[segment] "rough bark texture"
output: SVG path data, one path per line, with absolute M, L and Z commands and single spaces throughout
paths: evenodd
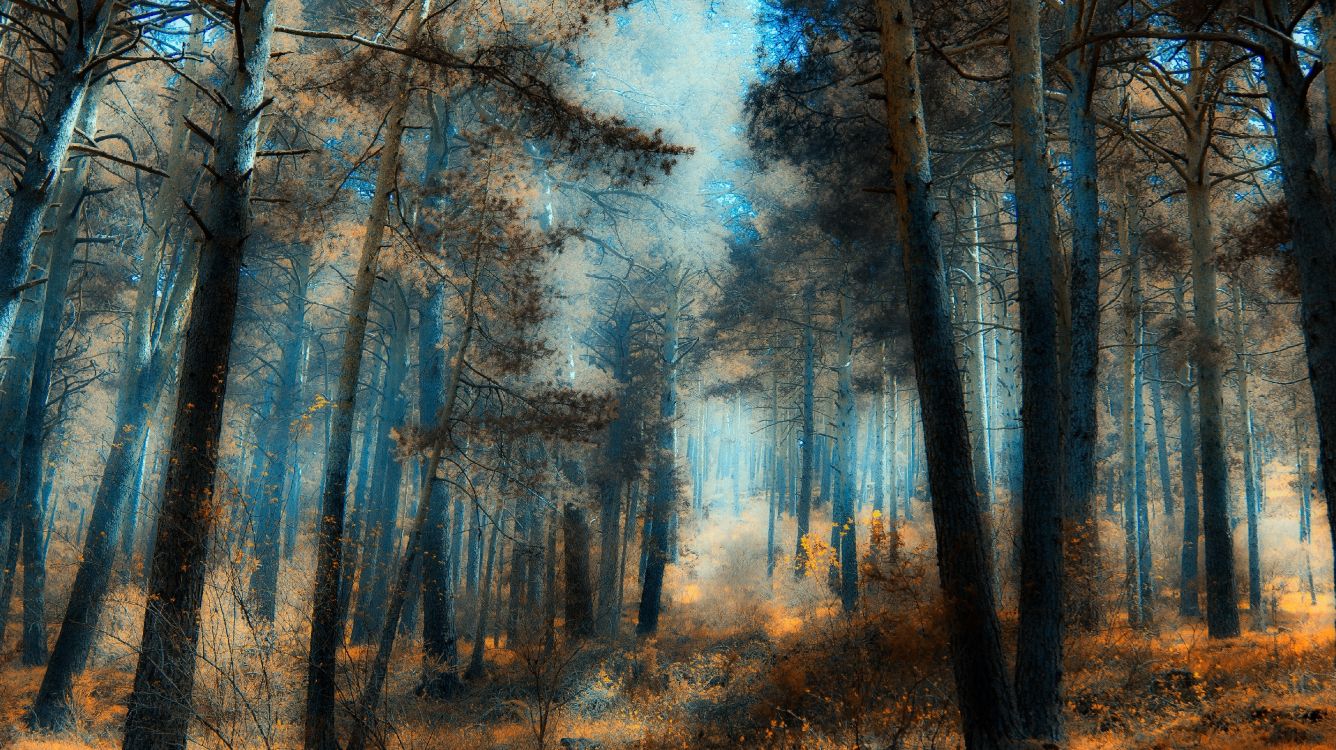
M 663 339 L 661 355 L 662 379 L 652 480 L 653 488 L 648 510 L 651 532 L 645 540 L 647 552 L 645 573 L 638 613 L 636 633 L 641 636 L 656 633 L 661 612 L 661 602 L 664 573 L 671 554 L 669 532 L 671 517 L 675 514 L 677 498 L 675 466 L 676 447 L 675 424 L 677 409 L 678 322 L 680 311 L 678 288 L 681 282 L 675 269 L 666 269 L 664 281 L 672 287 L 667 297 L 663 321 Z
M 124 361 L 128 366 L 119 388 L 116 410 L 117 440 L 112 444 L 97 492 L 79 566 L 59 634 L 40 687 L 27 718 L 30 728 L 41 730 L 64 730 L 72 726 L 71 692 L 74 676 L 83 670 L 104 599 L 114 555 L 120 513 L 128 494 L 135 489 L 135 476 L 142 463 L 147 414 L 146 403 L 157 404 L 159 378 L 164 363 L 160 360 L 136 361 L 134 342 L 130 342 Z M 87 159 L 82 159 L 68 176 L 72 184 L 63 189 L 53 242 L 73 246 L 78 224 L 79 206 L 88 168 Z M 97 96 L 90 91 L 78 129 L 86 133 L 95 132 Z M 55 288 L 48 282 L 47 295 Z
M 221 110 L 209 198 L 210 209 L 202 235 L 200 269 L 191 308 L 190 321 L 183 344 L 183 358 L 167 475 L 148 588 L 149 595 L 133 691 L 129 700 L 124 743 L 126 750 L 183 750 L 192 713 L 191 702 L 202 595 L 212 521 L 217 511 L 214 482 L 240 269 L 251 226 L 250 195 L 275 9 L 270 0 L 258 0 L 239 12 L 240 32 L 234 69 L 223 90 L 229 106 Z
M 966 746 L 972 750 L 1011 747 L 1021 732 L 1014 697 L 1007 680 L 993 590 L 988 541 L 973 480 L 970 445 L 948 305 L 942 253 L 931 188 L 931 171 L 923 118 L 912 11 L 907 0 L 878 0 L 880 39 L 896 203 L 917 383 L 921 400 L 939 573 L 946 600 L 951 657 Z
M 55 366 L 58 340 L 63 329 L 66 294 L 72 266 L 89 159 L 74 160 L 72 167 L 61 177 L 55 193 L 51 228 L 42 243 L 46 262 L 46 283 L 39 288 L 43 301 L 36 340 L 26 356 L 31 359 L 26 406 L 19 431 L 20 458 L 13 504 L 22 532 L 22 560 L 24 568 L 21 662 L 28 666 L 45 665 L 47 658 L 47 643 L 45 602 L 46 544 L 40 531 L 48 511 L 43 496 L 43 468 L 46 462 L 46 418 L 49 390 Z M 85 133 L 95 133 L 101 82 L 95 82 L 89 88 L 77 120 L 77 129 Z
M 815 453 L 815 419 L 814 415 L 815 367 L 815 332 L 812 318 L 815 293 L 814 285 L 810 281 L 805 287 L 803 296 L 805 315 L 803 334 L 803 350 L 804 354 L 803 379 L 802 430 L 800 440 L 801 464 L 800 487 L 796 507 L 795 576 L 800 578 L 806 575 L 808 556 L 806 539 L 810 529 Z
M 1336 276 L 1331 269 L 1336 267 L 1336 207 L 1331 180 L 1336 180 L 1336 175 L 1329 174 L 1324 182 L 1315 169 L 1316 147 L 1305 93 L 1307 89 L 1305 68 L 1299 64 L 1295 48 L 1260 32 L 1258 41 L 1269 49 L 1264 59 L 1264 73 L 1275 125 L 1276 146 L 1282 170 L 1284 192 L 1288 204 L 1293 246 L 1299 270 L 1301 298 L 1301 320 L 1306 345 L 1309 381 L 1314 397 L 1318 436 L 1319 478 L 1327 496 L 1336 491 Z M 1266 22 L 1286 24 L 1289 16 L 1288 3 L 1255 0 L 1255 16 Z M 1333 548 L 1336 548 L 1336 502 L 1327 502 L 1327 509 Z M 1327 129 L 1327 153 L 1336 141 L 1336 130 Z M 1329 3 L 1322 4 L 1328 26 L 1334 7 Z M 1330 77 L 1333 73 L 1330 63 L 1325 70 Z
M 1179 371 L 1177 387 L 1180 439 L 1180 478 L 1183 502 L 1183 518 L 1180 560 L 1180 588 L 1179 611 L 1183 617 L 1197 617 L 1201 616 L 1199 571 L 1198 562 L 1200 546 L 1200 505 L 1198 487 L 1199 469 L 1192 401 L 1192 376 L 1190 362 L 1184 361 Z M 1179 277 L 1174 286 L 1175 311 L 1179 318 L 1186 319 L 1185 292 L 1185 278 Z
M 564 557 L 563 573 L 565 598 L 564 603 L 565 626 L 573 636 L 582 638 L 593 634 L 593 594 L 590 583 L 589 549 L 590 545 L 590 532 L 584 509 L 568 501 L 563 507 L 562 526 Z
M 20 304 L 20 295 L 16 292 L 27 277 L 47 211 L 53 202 L 83 104 L 95 76 L 104 75 L 106 71 L 89 65 L 96 60 L 112 20 L 120 7 L 117 3 L 94 0 L 78 0 L 69 9 L 78 21 L 67 32 L 65 48 L 58 54 L 40 119 L 38 131 L 24 160 L 24 167 L 9 201 L 9 213 L 0 232 L 0 358 L 9 352 L 8 344 Z
M 1194 316 L 1200 339 L 1195 357 L 1198 378 L 1202 487 L 1202 516 L 1208 633 L 1213 638 L 1228 638 L 1239 635 L 1239 624 L 1232 535 L 1228 518 L 1228 460 L 1225 450 L 1223 415 L 1222 372 L 1217 314 L 1215 257 L 1208 189 L 1202 181 L 1190 180 L 1186 183 L 1192 256 Z
M 1097 403 L 1100 313 L 1099 300 L 1100 258 L 1098 168 L 1095 113 L 1091 101 L 1100 47 L 1085 45 L 1074 51 L 1066 60 L 1072 79 L 1067 101 L 1067 122 L 1071 164 L 1071 250 L 1069 274 L 1069 299 L 1071 326 L 1068 370 L 1064 375 L 1067 416 L 1064 440 L 1067 501 L 1065 508 L 1070 581 L 1071 623 L 1089 632 L 1101 623 L 1094 584 L 1098 576 L 1098 545 L 1095 505 L 1095 446 L 1098 439 Z M 1068 37 L 1078 38 L 1089 31 L 1097 12 L 1097 0 L 1066 3 Z
M 1017 220 L 1019 309 L 1022 338 L 1022 408 L 1023 470 L 1016 691 L 1023 728 L 1029 737 L 1056 740 L 1061 733 L 1062 601 L 1063 415 L 1058 350 L 1058 314 L 1054 274 L 1056 231 L 1053 220 L 1052 188 L 1048 165 L 1041 43 L 1039 0 L 1010 0 L 1011 98 Z

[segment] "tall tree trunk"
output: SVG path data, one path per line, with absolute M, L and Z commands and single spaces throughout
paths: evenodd
M 454 416 L 464 368 L 476 322 L 476 294 L 481 281 L 481 248 L 472 263 L 468 293 L 464 301 L 465 318 L 444 392 L 444 401 L 436 415 L 430 433 L 436 439 L 426 455 L 417 509 L 407 542 L 387 597 L 376 650 L 355 713 L 356 720 L 348 742 L 348 750 L 363 750 L 368 731 L 374 727 L 375 707 L 380 700 L 404 604 L 421 549 L 424 530 L 434 516 L 431 501 L 439 495 L 437 477 Z M 431 688 L 441 697 L 449 697 L 459 687 L 458 678 L 438 676 Z M 457 662 L 457 655 L 451 654 L 457 647 L 457 637 L 451 621 L 446 632 L 445 657 L 446 663 Z M 424 0 L 420 8 L 419 24 L 430 9 L 429 0 Z
M 123 7 L 116 3 L 99 0 L 77 0 L 67 6 L 75 21 L 65 33 L 65 46 L 56 57 L 36 135 L 24 159 L 24 168 L 10 197 L 9 213 L 0 232 L 0 359 L 11 351 L 8 345 L 20 305 L 22 286 L 26 280 L 47 212 L 55 199 L 57 188 L 85 101 L 96 77 L 108 75 L 103 67 L 92 65 L 98 58 L 113 17 Z
M 269 623 L 274 623 L 277 606 L 277 585 L 280 562 L 280 545 L 287 485 L 291 470 L 289 456 L 293 446 L 292 425 L 300 417 L 303 356 L 307 337 L 305 314 L 310 281 L 310 248 L 304 244 L 295 248 L 291 261 L 291 286 L 286 306 L 285 328 L 288 333 L 279 362 L 279 381 L 274 413 L 266 441 L 269 450 L 262 457 L 261 487 L 258 496 L 260 506 L 254 543 L 257 565 L 250 582 L 250 591 L 260 618 Z
M 669 286 L 663 320 L 663 338 L 660 364 L 662 376 L 659 413 L 656 428 L 655 454 L 652 475 L 654 485 L 647 510 L 652 532 L 644 542 L 648 552 L 636 627 L 637 636 L 656 633 L 661 612 L 661 602 L 664 573 L 671 554 L 669 532 L 671 521 L 676 512 L 677 497 L 674 465 L 676 457 L 675 424 L 677 409 L 678 330 L 681 302 L 679 297 L 683 280 L 675 265 L 669 265 L 663 272 L 663 283 Z
M 1198 484 L 1197 442 L 1194 429 L 1192 401 L 1192 375 L 1189 362 L 1185 360 L 1179 371 L 1177 388 L 1180 436 L 1180 478 L 1183 501 L 1183 519 L 1180 564 L 1180 616 L 1194 618 L 1201 616 L 1198 560 L 1200 536 L 1200 510 Z M 1176 279 L 1174 293 L 1176 315 L 1186 321 L 1185 292 L 1185 279 L 1181 276 Z
M 559 593 L 557 589 L 557 545 L 559 520 L 557 509 L 544 507 L 542 513 L 544 520 L 546 539 L 544 550 L 543 607 L 543 654 L 550 657 L 555 648 L 557 604 Z
M 499 539 L 499 530 L 505 519 L 504 486 L 498 493 L 496 506 L 491 517 L 491 529 L 477 606 L 472 648 L 469 663 L 465 673 L 465 679 L 474 680 L 481 678 L 484 673 L 484 656 L 486 640 L 487 617 L 493 592 L 499 587 L 499 576 L 494 578 L 493 573 Z
M 1066 503 L 1068 559 L 1072 584 L 1067 595 L 1072 605 L 1071 620 L 1077 627 L 1090 632 L 1101 624 L 1095 585 L 1099 575 L 1099 545 L 1095 504 L 1095 447 L 1098 440 L 1097 402 L 1100 313 L 1099 287 L 1100 257 L 1098 165 L 1096 119 L 1092 100 L 1100 47 L 1085 45 L 1070 53 L 1065 63 L 1072 76 L 1067 101 L 1067 129 L 1071 162 L 1071 253 L 1069 271 L 1069 295 L 1071 330 L 1068 370 L 1064 375 L 1067 416 L 1064 444 L 1067 499 Z M 1099 17 L 1099 0 L 1066 3 L 1067 37 L 1074 39 L 1087 35 Z
M 399 157 L 411 89 L 409 83 L 414 66 L 413 58 L 405 58 L 399 73 L 399 90 L 386 118 L 386 134 L 379 160 L 376 183 L 370 205 L 345 330 L 330 439 L 327 447 L 322 499 L 317 532 L 317 555 L 308 666 L 308 681 L 304 723 L 304 750 L 337 750 L 338 744 L 335 731 L 336 663 L 343 628 L 339 594 L 343 544 L 344 509 L 350 462 L 353 419 L 367 323 L 391 193 L 395 187 L 399 170 Z M 430 13 L 431 0 L 421 0 L 409 21 L 407 48 L 417 44 L 420 26 Z
M 407 400 L 403 391 L 408 369 L 409 310 L 402 289 L 395 289 L 389 304 L 389 339 L 386 350 L 387 367 L 384 388 L 384 410 L 381 421 L 378 450 L 381 457 L 378 463 L 378 477 L 373 482 L 372 507 L 363 539 L 362 571 L 359 581 L 359 595 L 352 623 L 351 638 L 354 643 L 368 643 L 375 636 L 384 606 L 396 551 L 396 523 L 399 511 L 403 464 L 398 460 L 393 431 L 402 428 L 407 417 Z
M 1186 185 L 1192 260 L 1194 318 L 1200 339 L 1195 356 L 1198 386 L 1202 484 L 1202 511 L 1208 632 L 1211 638 L 1229 638 L 1239 635 L 1239 620 L 1234 565 L 1233 541 L 1228 518 L 1228 467 L 1224 441 L 1222 376 L 1219 352 L 1220 342 L 1217 317 L 1215 252 L 1205 164 L 1205 147 L 1194 146 L 1191 150 L 1202 155 L 1189 169 L 1191 173 Z
M 43 503 L 42 470 L 46 462 L 46 416 L 50 386 L 55 367 L 58 341 L 64 326 L 64 312 L 89 168 L 89 157 L 76 159 L 71 168 L 60 178 L 53 205 L 50 234 L 42 241 L 47 259 L 46 282 L 42 288 L 43 302 L 37 338 L 28 355 L 31 360 L 26 407 L 18 437 L 21 445 L 15 495 L 12 501 L 23 530 L 22 559 L 24 565 L 22 646 L 21 661 L 26 666 L 43 665 L 47 660 L 47 642 L 45 600 L 46 544 L 39 531 L 46 514 L 55 512 Z M 105 81 L 103 77 L 90 84 L 78 115 L 76 129 L 85 134 L 96 134 L 98 102 Z
M 79 237 L 79 219 L 86 189 L 90 158 L 77 159 L 61 181 L 53 211 L 51 236 L 43 242 L 49 248 L 41 324 L 32 356 L 26 415 L 21 423 L 21 460 L 14 504 L 23 525 L 25 537 L 39 525 L 42 514 L 50 511 L 40 498 L 41 468 L 45 463 L 45 412 L 56 356 L 56 346 L 63 324 L 65 300 L 76 242 Z M 28 545 L 24 540 L 24 583 L 23 664 L 47 663 L 47 620 L 45 616 L 45 543 Z M 78 119 L 76 129 L 92 136 L 98 129 L 98 103 L 106 78 L 91 84 Z M 112 545 L 111 529 L 99 528 L 100 544 Z
M 589 558 L 590 534 L 584 508 L 568 501 L 563 507 L 562 530 L 564 557 L 565 625 L 572 635 L 579 639 L 593 634 L 593 597 L 590 583 Z
M 922 409 L 939 574 L 946 601 L 951 657 L 966 747 L 975 750 L 1011 747 L 1021 730 L 1014 698 L 1006 677 L 987 546 L 988 540 L 973 479 L 970 444 L 948 305 L 943 257 L 931 187 L 932 179 L 920 90 L 913 14 L 907 0 L 878 0 L 882 72 L 885 85 L 892 174 L 907 290 L 907 303 L 917 382 Z
M 969 283 L 964 286 L 963 292 L 968 334 L 967 344 L 972 403 L 970 413 L 974 420 L 972 427 L 977 431 L 974 437 L 974 457 L 975 483 L 987 508 L 992 508 L 995 503 L 993 482 L 990 410 L 990 388 L 987 361 L 987 327 L 985 322 L 987 306 L 987 290 L 983 278 L 983 248 L 978 189 L 971 184 L 969 197 L 972 240 L 969 249 L 968 267 Z
M 1260 501 L 1255 463 L 1252 415 L 1249 394 L 1249 361 L 1246 331 L 1246 309 L 1240 285 L 1235 283 L 1233 293 L 1233 307 L 1236 362 L 1237 391 L 1240 425 L 1239 433 L 1242 443 L 1242 454 L 1247 530 L 1249 605 L 1251 622 L 1254 629 L 1262 630 L 1266 626 L 1262 598 L 1259 526 Z
M 118 537 L 119 550 L 121 557 L 119 581 L 123 585 L 128 585 L 132 577 L 137 524 L 143 490 L 148 471 L 147 458 L 148 446 L 153 437 L 152 427 L 143 430 L 138 448 L 138 459 L 129 470 L 130 478 L 127 484 L 127 504 L 122 509 L 119 520 L 119 525 L 114 532 Z M 56 659 L 60 639 L 58 635 L 57 647 L 53 648 L 52 661 Z M 79 620 L 86 620 L 86 615 L 81 612 Z M 93 515 L 96 517 L 96 495 Z M 89 560 L 89 555 L 85 552 L 84 561 Z M 71 601 L 75 598 L 72 590 Z
M 1149 499 L 1147 475 L 1147 450 L 1145 430 L 1145 313 L 1142 298 L 1140 271 L 1139 250 L 1134 249 L 1130 252 L 1134 279 L 1133 289 L 1135 324 L 1133 400 L 1133 417 L 1131 423 L 1134 440 L 1134 496 L 1137 519 L 1136 538 L 1138 585 L 1141 610 L 1139 621 L 1144 625 L 1151 623 L 1154 612 L 1153 571 L 1150 546 Z M 1133 238 L 1134 247 L 1139 240 Z
M 417 692 L 439 699 L 452 697 L 458 689 L 458 656 L 455 601 L 455 590 L 449 574 L 450 564 L 446 534 L 449 521 L 448 511 L 451 500 L 448 481 L 430 476 L 430 514 L 422 533 L 423 673 Z M 445 343 L 445 291 L 438 285 L 423 302 L 420 311 L 418 354 L 419 358 L 420 418 L 426 424 L 436 424 L 442 407 L 441 395 L 446 385 L 443 351 Z
M 1336 275 L 1330 271 L 1336 264 L 1336 202 L 1333 198 L 1333 173 L 1324 182 L 1316 170 L 1316 144 L 1311 128 L 1306 93 L 1308 89 L 1307 66 L 1300 64 L 1294 47 L 1268 33 L 1258 32 L 1258 41 L 1268 52 L 1263 57 L 1264 76 L 1273 115 L 1276 149 L 1281 167 L 1295 258 L 1299 269 L 1301 296 L 1301 321 L 1306 345 L 1309 380 L 1313 393 L 1317 426 L 1321 486 L 1328 497 L 1327 509 L 1332 546 L 1336 550 L 1336 502 L 1331 502 L 1331 493 L 1336 491 Z M 1278 0 L 1254 0 L 1254 16 L 1264 22 L 1288 27 L 1290 15 L 1289 3 Z M 1329 55 L 1336 46 L 1330 19 L 1336 16 L 1336 5 L 1324 0 L 1322 7 L 1326 35 L 1324 46 Z M 1328 159 L 1335 160 L 1331 150 L 1336 140 L 1336 130 L 1327 129 Z M 1329 78 L 1333 73 L 1329 59 L 1324 69 Z M 1336 114 L 1328 111 L 1328 122 L 1336 120 Z M 1328 89 L 1329 106 L 1336 93 Z
M 0 573 L 0 634 L 4 634 L 8 621 L 9 609 L 14 580 L 17 575 L 18 552 L 21 546 L 22 527 L 13 497 L 16 489 L 12 480 L 0 487 L 0 544 L 4 545 L 3 568 Z M 33 357 L 20 357 L 8 364 L 0 378 L 0 423 L 20 426 L 25 415 L 33 362 Z M 12 344 L 15 351 L 30 351 L 35 345 L 40 323 L 42 300 L 39 289 L 24 294 L 23 306 L 16 323 Z M 22 457 L 20 440 L 0 440 L 0 476 L 13 477 L 17 475 Z
M 776 552 L 775 539 L 781 500 L 781 487 L 783 472 L 780 455 L 779 394 L 778 388 L 779 376 L 779 366 L 777 362 L 771 361 L 770 434 L 771 440 L 768 491 L 766 558 L 767 562 L 767 581 L 772 580 L 776 564 Z M 879 474 L 877 478 L 878 503 L 881 503 L 881 485 L 883 477 Z M 773 360 L 774 353 L 772 349 L 771 355 Z
M 842 295 L 839 301 L 836 352 L 837 381 L 836 412 L 839 451 L 837 493 L 832 503 L 832 529 L 835 535 L 833 548 L 837 555 L 838 575 L 838 591 L 845 612 L 852 612 L 857 604 L 858 588 L 857 528 L 855 502 L 855 487 L 857 443 L 856 399 L 853 383 L 853 354 L 854 320 L 851 302 Z
M 239 10 L 235 67 L 225 85 L 212 170 L 209 218 L 201 229 L 200 269 L 191 305 L 190 322 L 183 343 L 183 358 L 165 487 L 148 588 L 148 601 L 133 691 L 130 697 L 123 746 L 128 750 L 183 750 L 190 721 L 200 609 L 212 521 L 217 510 L 214 483 L 240 270 L 251 227 L 250 201 L 266 74 L 276 9 L 270 0 L 258 0 Z
M 815 441 L 814 393 L 815 389 L 815 334 L 813 318 L 813 309 L 815 305 L 815 291 L 814 282 L 809 281 L 803 291 L 804 316 L 803 335 L 803 377 L 802 432 L 800 437 L 801 465 L 800 485 L 796 513 L 795 576 L 800 578 L 806 575 L 808 564 L 808 539 L 812 502 Z
M 1010 34 L 1012 125 L 1017 213 L 1018 276 L 1022 342 L 1022 409 L 1023 473 L 1016 692 L 1023 729 L 1029 737 L 1056 740 L 1062 732 L 1060 684 L 1062 656 L 1062 608 L 1063 416 L 1058 349 L 1058 316 L 1054 275 L 1056 235 L 1046 133 L 1039 0 L 1010 0 Z
M 1304 570 L 1306 587 L 1309 594 L 1310 606 L 1316 606 L 1317 600 L 1311 556 L 1312 501 L 1312 487 L 1300 420 L 1296 415 L 1295 426 L 1296 475 L 1300 494 L 1299 541 L 1304 551 Z
M 1161 364 L 1162 356 L 1158 351 L 1152 358 L 1154 368 L 1150 379 L 1151 405 L 1154 418 L 1158 477 L 1165 516 L 1172 517 L 1176 512 L 1176 505 L 1173 494 L 1171 472 L 1168 455 L 1168 433 L 1163 399 L 1162 386 L 1164 374 Z

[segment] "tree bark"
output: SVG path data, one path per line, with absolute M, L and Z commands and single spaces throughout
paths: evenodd
M 308 665 L 308 682 L 303 741 L 305 750 L 338 750 L 335 726 L 336 662 L 343 629 L 339 590 L 343 545 L 344 512 L 351 452 L 352 427 L 368 316 L 388 210 L 390 193 L 394 190 L 399 169 L 399 157 L 411 89 L 409 83 L 414 65 L 412 58 L 405 58 L 400 73 L 400 88 L 386 118 L 386 134 L 379 160 L 376 183 L 369 209 L 346 326 L 329 443 L 327 448 L 323 493 L 317 531 L 317 556 Z M 421 0 L 409 21 L 407 47 L 416 45 L 420 26 L 430 13 L 431 0 Z
M 1249 392 L 1249 362 L 1246 333 L 1246 307 L 1243 300 L 1241 285 L 1235 284 L 1233 294 L 1234 335 L 1235 339 L 1237 391 L 1240 425 L 1239 434 L 1241 439 L 1247 531 L 1249 608 L 1252 628 L 1263 631 L 1266 625 L 1262 597 L 1259 526 L 1260 500 L 1255 465 L 1252 416 Z
M 1012 747 L 1021 730 L 1013 694 L 1006 677 L 987 546 L 989 535 L 985 529 L 974 484 L 961 382 L 948 306 L 941 243 L 931 188 L 932 179 L 922 106 L 912 10 L 907 0 L 878 0 L 880 41 L 898 225 L 907 289 L 907 300 L 917 382 L 922 408 L 939 573 L 946 601 L 951 658 L 966 747 L 975 750 Z
M 1336 275 L 1330 271 L 1336 266 L 1336 205 L 1332 192 L 1336 175 L 1328 174 L 1325 183 L 1315 170 L 1316 148 L 1307 101 L 1307 68 L 1300 64 L 1294 47 L 1263 32 L 1256 36 L 1268 52 L 1263 58 L 1264 77 L 1272 109 L 1277 153 L 1281 166 L 1295 258 L 1299 269 L 1301 296 L 1301 321 L 1306 345 L 1309 381 L 1313 392 L 1319 442 L 1318 450 L 1322 488 L 1329 499 L 1327 507 L 1332 546 L 1336 550 L 1336 503 L 1329 500 L 1336 489 Z M 1265 22 L 1287 24 L 1290 14 L 1287 2 L 1254 0 L 1254 15 Z M 1322 6 L 1328 53 L 1333 49 L 1330 21 L 1335 6 L 1325 1 Z M 1327 129 L 1328 155 L 1336 139 L 1336 131 Z M 1330 65 L 1326 66 L 1326 75 L 1334 75 Z M 1336 95 L 1329 87 L 1328 98 Z
M 1189 178 L 1186 184 L 1192 259 L 1194 317 L 1199 336 L 1194 358 L 1198 375 L 1200 439 L 1201 443 L 1202 503 L 1208 634 L 1213 638 L 1229 638 L 1239 635 L 1239 620 L 1235 579 L 1233 542 L 1228 517 L 1228 469 L 1224 441 L 1222 378 L 1219 331 L 1217 317 L 1215 252 L 1208 189 L 1206 183 L 1204 149 L 1192 149 L 1203 157 L 1188 169 L 1200 179 Z
M 1180 561 L 1179 611 L 1181 616 L 1193 618 L 1201 616 L 1198 558 L 1200 546 L 1200 510 L 1198 484 L 1197 442 L 1194 429 L 1192 401 L 1192 376 L 1189 362 L 1185 360 L 1179 371 L 1177 387 L 1180 439 L 1180 479 L 1183 501 L 1183 519 Z M 1174 288 L 1175 310 L 1180 319 L 1186 319 L 1185 294 L 1185 278 L 1178 277 Z
M 807 539 L 810 529 L 815 451 L 814 401 L 815 381 L 815 334 L 812 316 L 815 303 L 815 284 L 809 280 L 803 291 L 804 316 L 803 337 L 803 379 L 802 430 L 800 438 L 801 462 L 800 486 L 796 511 L 795 577 L 801 578 L 806 575 L 808 564 Z
M 583 638 L 593 634 L 593 593 L 590 584 L 589 556 L 590 534 L 584 509 L 568 501 L 563 507 L 562 530 L 564 555 L 565 625 L 574 637 Z
M 67 32 L 65 45 L 55 62 L 55 71 L 51 78 L 37 133 L 25 158 L 23 170 L 10 197 L 9 213 L 0 232 L 0 358 L 12 351 L 8 345 L 20 304 L 19 289 L 27 277 L 47 211 L 51 207 L 83 106 L 95 78 L 108 74 L 101 66 L 91 66 L 97 59 L 114 16 L 122 6 L 99 0 L 78 0 L 70 6 L 76 21 Z
M 1022 410 L 1023 472 L 1016 691 L 1022 727 L 1029 737 L 1055 741 L 1062 732 L 1060 683 L 1062 658 L 1062 610 L 1063 416 L 1058 349 L 1058 315 L 1054 274 L 1056 231 L 1053 220 L 1052 186 L 1049 171 L 1038 0 L 1011 0 L 1009 46 L 1011 61 L 1012 132 L 1017 213 L 1018 281 L 1022 339 Z
M 214 481 L 241 264 L 251 228 L 250 200 L 266 74 L 276 9 L 270 0 L 259 0 L 239 10 L 235 67 L 225 85 L 212 174 L 209 218 L 202 228 L 201 265 L 191 306 L 190 321 L 183 343 L 183 359 L 167 474 L 148 588 L 149 594 L 133 691 L 130 697 L 123 745 L 126 750 L 184 750 L 190 719 L 201 602 L 212 521 L 218 509 Z
M 78 158 L 59 180 L 52 209 L 50 235 L 42 241 L 47 261 L 46 282 L 41 288 L 43 302 L 36 341 L 29 353 L 31 359 L 26 407 L 19 432 L 20 460 L 13 503 L 23 530 L 22 555 L 24 570 L 21 662 L 28 667 L 47 663 L 46 609 L 45 605 L 46 543 L 39 532 L 44 518 L 53 511 L 43 501 L 43 467 L 46 462 L 46 416 L 50 386 L 55 368 L 58 341 L 64 327 L 64 311 L 91 157 Z M 90 84 L 80 107 L 76 123 L 76 130 L 89 135 L 96 133 L 98 101 L 106 79 L 99 79 Z
M 648 552 L 639 608 L 636 634 L 642 636 L 656 633 L 661 612 L 661 602 L 664 573 L 671 554 L 669 532 L 671 518 L 676 512 L 677 497 L 675 467 L 676 450 L 675 425 L 677 404 L 678 327 L 681 301 L 679 297 L 682 278 L 675 265 L 664 269 L 663 283 L 669 286 L 663 320 L 663 338 L 660 362 L 662 377 L 654 461 L 652 473 L 653 489 L 648 507 L 651 533 L 644 542 Z
M 851 303 L 842 295 L 839 301 L 836 353 L 837 382 L 836 411 L 839 457 L 836 495 L 832 503 L 832 527 L 835 537 L 833 548 L 837 555 L 838 583 L 837 590 L 845 612 L 852 612 L 857 605 L 858 584 L 857 529 L 855 502 L 855 487 L 857 444 L 856 400 L 853 383 L 853 354 L 854 320 Z
M 1090 633 L 1101 624 L 1095 585 L 1099 574 L 1099 545 L 1095 507 L 1095 446 L 1098 440 L 1097 404 L 1100 312 L 1099 288 L 1100 255 L 1097 128 L 1092 99 L 1099 59 L 1098 46 L 1083 46 L 1069 54 L 1066 65 L 1072 76 L 1067 101 L 1067 130 L 1071 160 L 1071 251 L 1069 271 L 1069 300 L 1071 315 L 1070 351 L 1064 381 L 1067 415 L 1064 443 L 1067 498 L 1066 527 L 1071 586 L 1066 597 L 1072 603 L 1071 622 Z M 1087 34 L 1099 16 L 1098 0 L 1066 3 L 1067 37 L 1075 39 Z

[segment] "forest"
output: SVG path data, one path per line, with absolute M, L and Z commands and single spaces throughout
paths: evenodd
M 0 0 L 0 698 L 0 749 L 205 750 L 954 750 L 1299 750 L 1336 746 L 1336 456 L 1336 0 Z

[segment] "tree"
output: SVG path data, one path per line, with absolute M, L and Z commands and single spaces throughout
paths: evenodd
M 223 103 L 214 153 L 208 218 L 196 216 L 201 236 L 200 267 L 183 344 L 181 372 L 170 450 L 173 460 L 168 468 L 149 581 L 149 596 L 123 745 L 128 750 L 183 749 L 192 712 L 189 698 L 193 687 L 201 601 L 212 522 L 216 512 L 215 475 L 240 270 L 251 228 L 251 195 L 266 77 L 275 20 L 275 6 L 267 0 L 259 0 L 237 9 L 233 69 L 218 96 Z
M 1053 270 L 1055 261 L 1052 189 L 1048 165 L 1041 42 L 1039 33 L 1040 5 L 1036 0 L 1011 0 L 1009 46 L 1011 61 L 1012 138 L 1015 158 L 1019 296 L 1022 338 L 1022 378 L 1023 480 L 1019 596 L 1020 619 L 1016 671 L 1016 689 L 1023 729 L 1030 736 L 1053 741 L 1061 734 L 1062 593 L 1063 417 L 1059 374 L 1057 302 Z
M 920 399 L 941 582 L 947 602 L 952 664 L 966 745 L 971 748 L 1008 747 L 1021 733 L 1014 695 L 1006 678 L 985 533 L 970 462 L 970 445 L 947 305 L 939 231 L 937 227 L 919 76 L 913 12 L 909 4 L 900 0 L 877 1 L 888 129 L 891 137 L 892 175 L 908 299 L 916 378 Z
M 26 281 L 45 216 L 53 201 L 85 101 L 96 78 L 107 74 L 104 64 L 128 53 L 135 46 L 119 40 L 103 47 L 121 6 L 98 0 L 79 0 L 68 10 L 43 8 L 63 29 L 48 39 L 26 24 L 20 28 L 42 51 L 50 56 L 51 71 L 36 135 L 26 153 L 21 154 L 24 169 L 10 201 L 9 212 L 0 235 L 0 287 L 7 290 L 0 299 L 0 356 L 7 354 L 10 337 L 19 308 L 20 294 Z M 137 41 L 137 35 L 132 30 L 130 38 Z

